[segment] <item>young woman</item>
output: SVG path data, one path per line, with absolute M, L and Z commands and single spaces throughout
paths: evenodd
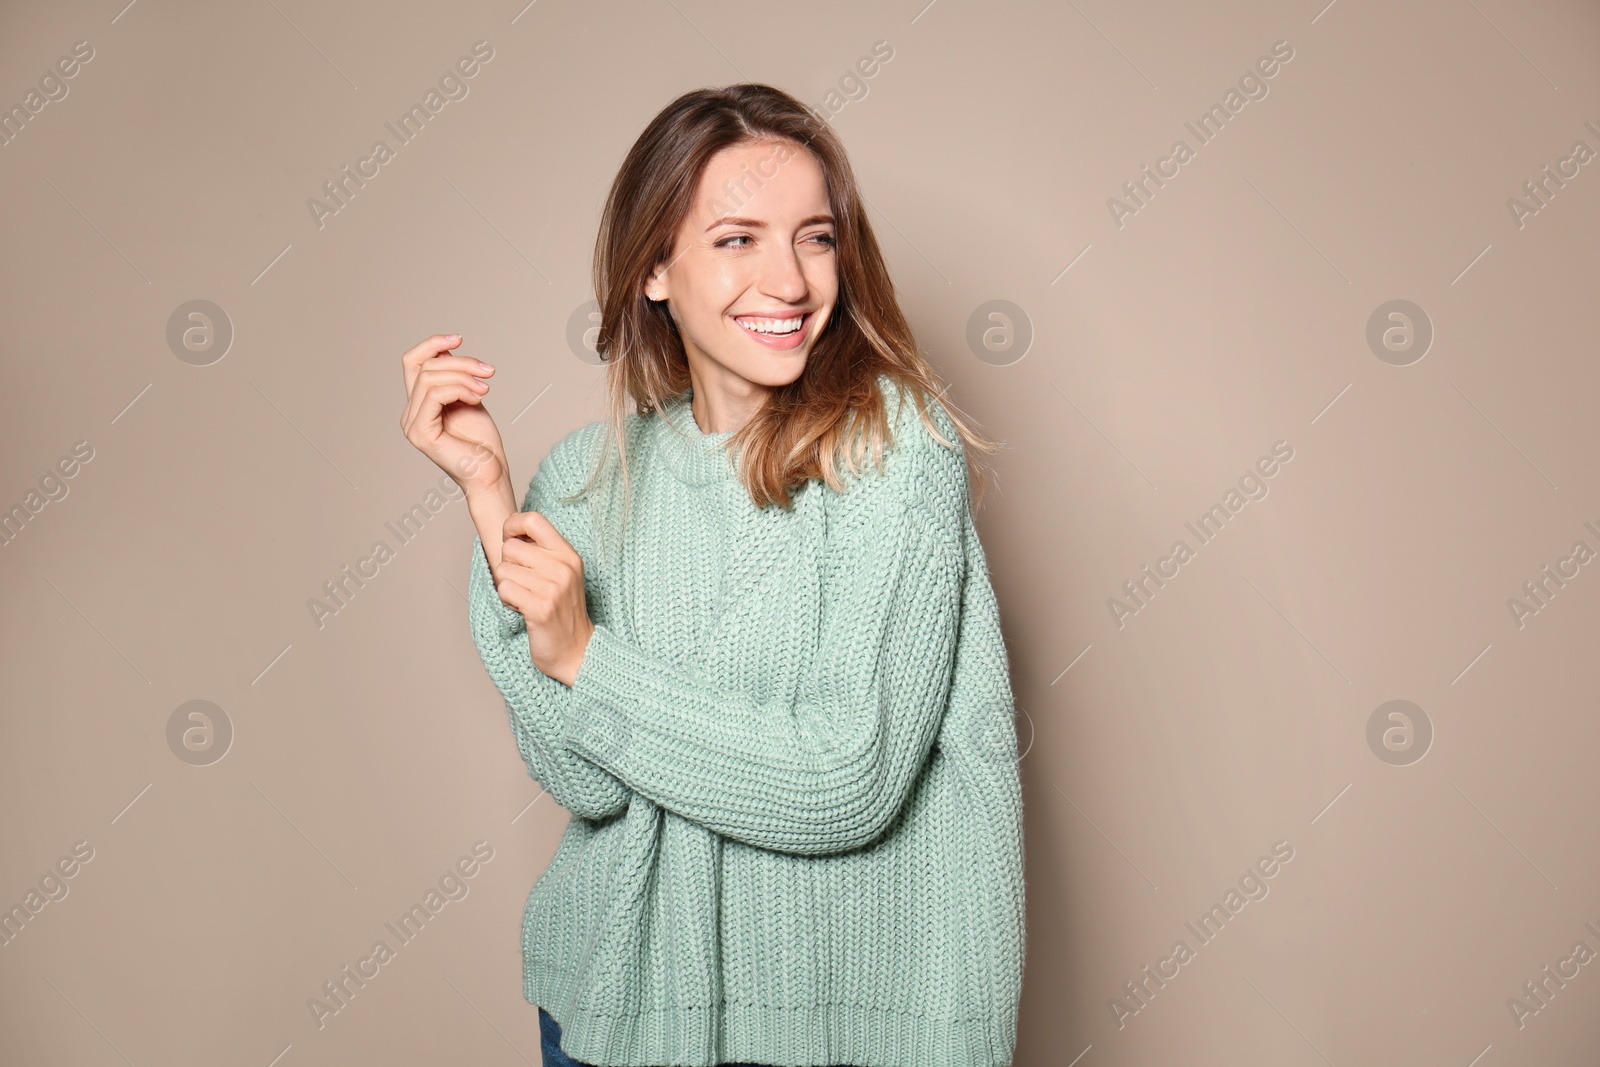
M 651 121 L 624 161 L 604 208 L 593 265 L 611 417 L 567 433 L 541 461 L 518 510 L 502 440 L 483 402 L 494 368 L 457 353 L 461 335 L 434 336 L 404 354 L 406 437 L 462 484 L 477 531 L 469 577 L 471 630 L 531 774 L 571 816 L 555 856 L 528 896 L 522 927 L 526 1000 L 539 1006 L 546 1065 L 768 1064 L 879 1067 L 1003 1067 L 1013 1055 L 1024 952 L 1023 844 L 1012 691 L 987 562 L 973 524 L 964 444 L 994 450 L 949 410 L 902 314 L 843 148 L 832 128 L 787 93 L 746 84 L 684 94 Z

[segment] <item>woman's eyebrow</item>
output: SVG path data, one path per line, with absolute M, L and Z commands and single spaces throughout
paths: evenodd
M 765 228 L 768 224 L 761 220 L 743 217 L 731 216 L 722 216 L 707 227 L 707 231 L 725 225 L 733 225 L 754 228 Z M 829 214 L 818 214 L 802 219 L 799 224 L 800 228 L 816 224 L 834 224 L 834 218 Z

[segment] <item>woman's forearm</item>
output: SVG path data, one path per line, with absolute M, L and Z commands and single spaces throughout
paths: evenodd
M 491 576 L 497 573 L 501 558 L 503 527 L 506 519 L 518 511 L 514 490 L 508 475 L 504 475 L 493 487 L 467 494 L 468 509 L 483 545 Z

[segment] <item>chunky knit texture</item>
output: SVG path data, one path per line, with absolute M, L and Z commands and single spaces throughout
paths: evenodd
M 526 998 L 559 1020 L 567 1054 L 596 1065 L 851 1064 L 866 1067 L 998 1067 L 1012 1061 L 1025 948 L 1022 817 L 1008 661 L 986 560 L 971 517 L 965 458 L 929 435 L 913 402 L 880 377 L 896 438 L 881 474 L 870 468 L 841 493 L 816 480 L 796 492 L 791 511 L 752 504 L 724 447 L 732 434 L 701 432 L 684 393 L 650 415 L 627 417 L 632 508 L 620 550 L 603 553 L 599 535 L 620 502 L 620 481 L 569 505 L 558 499 L 582 487 L 607 426 L 598 421 L 566 435 L 540 464 L 521 509 L 542 512 L 582 556 L 593 633 L 572 688 L 541 673 L 531 661 L 524 618 L 498 599 L 480 541 L 475 540 L 468 601 L 474 641 L 509 710 L 514 736 L 532 776 L 571 816 L 555 855 L 528 897 L 522 924 Z M 960 445 L 949 416 L 928 401 L 941 436 Z

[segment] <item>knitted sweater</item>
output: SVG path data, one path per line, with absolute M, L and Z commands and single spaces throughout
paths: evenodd
M 571 688 L 533 666 L 523 616 L 498 599 L 480 540 L 475 540 L 468 607 L 476 647 L 507 705 L 516 742 L 532 776 L 571 816 L 554 856 L 528 896 L 522 922 L 525 998 L 557 1018 L 567 1054 L 595 1065 L 860 1065 L 864 1067 L 1002 1067 L 1012 1060 L 1025 952 L 1022 817 L 1008 661 L 986 560 L 970 515 L 966 460 L 930 436 L 911 399 L 881 377 L 895 436 L 881 475 L 871 466 L 841 493 L 814 479 L 793 495 L 793 509 L 756 508 L 735 475 L 724 434 L 699 431 L 685 392 L 651 414 L 626 417 L 632 503 L 621 551 L 603 555 L 598 536 L 621 483 L 568 505 L 558 499 L 581 488 L 608 427 L 599 421 L 567 434 L 539 465 L 521 509 L 542 512 L 582 556 L 593 634 Z M 960 445 L 950 418 L 930 399 L 928 407 L 944 438 Z

